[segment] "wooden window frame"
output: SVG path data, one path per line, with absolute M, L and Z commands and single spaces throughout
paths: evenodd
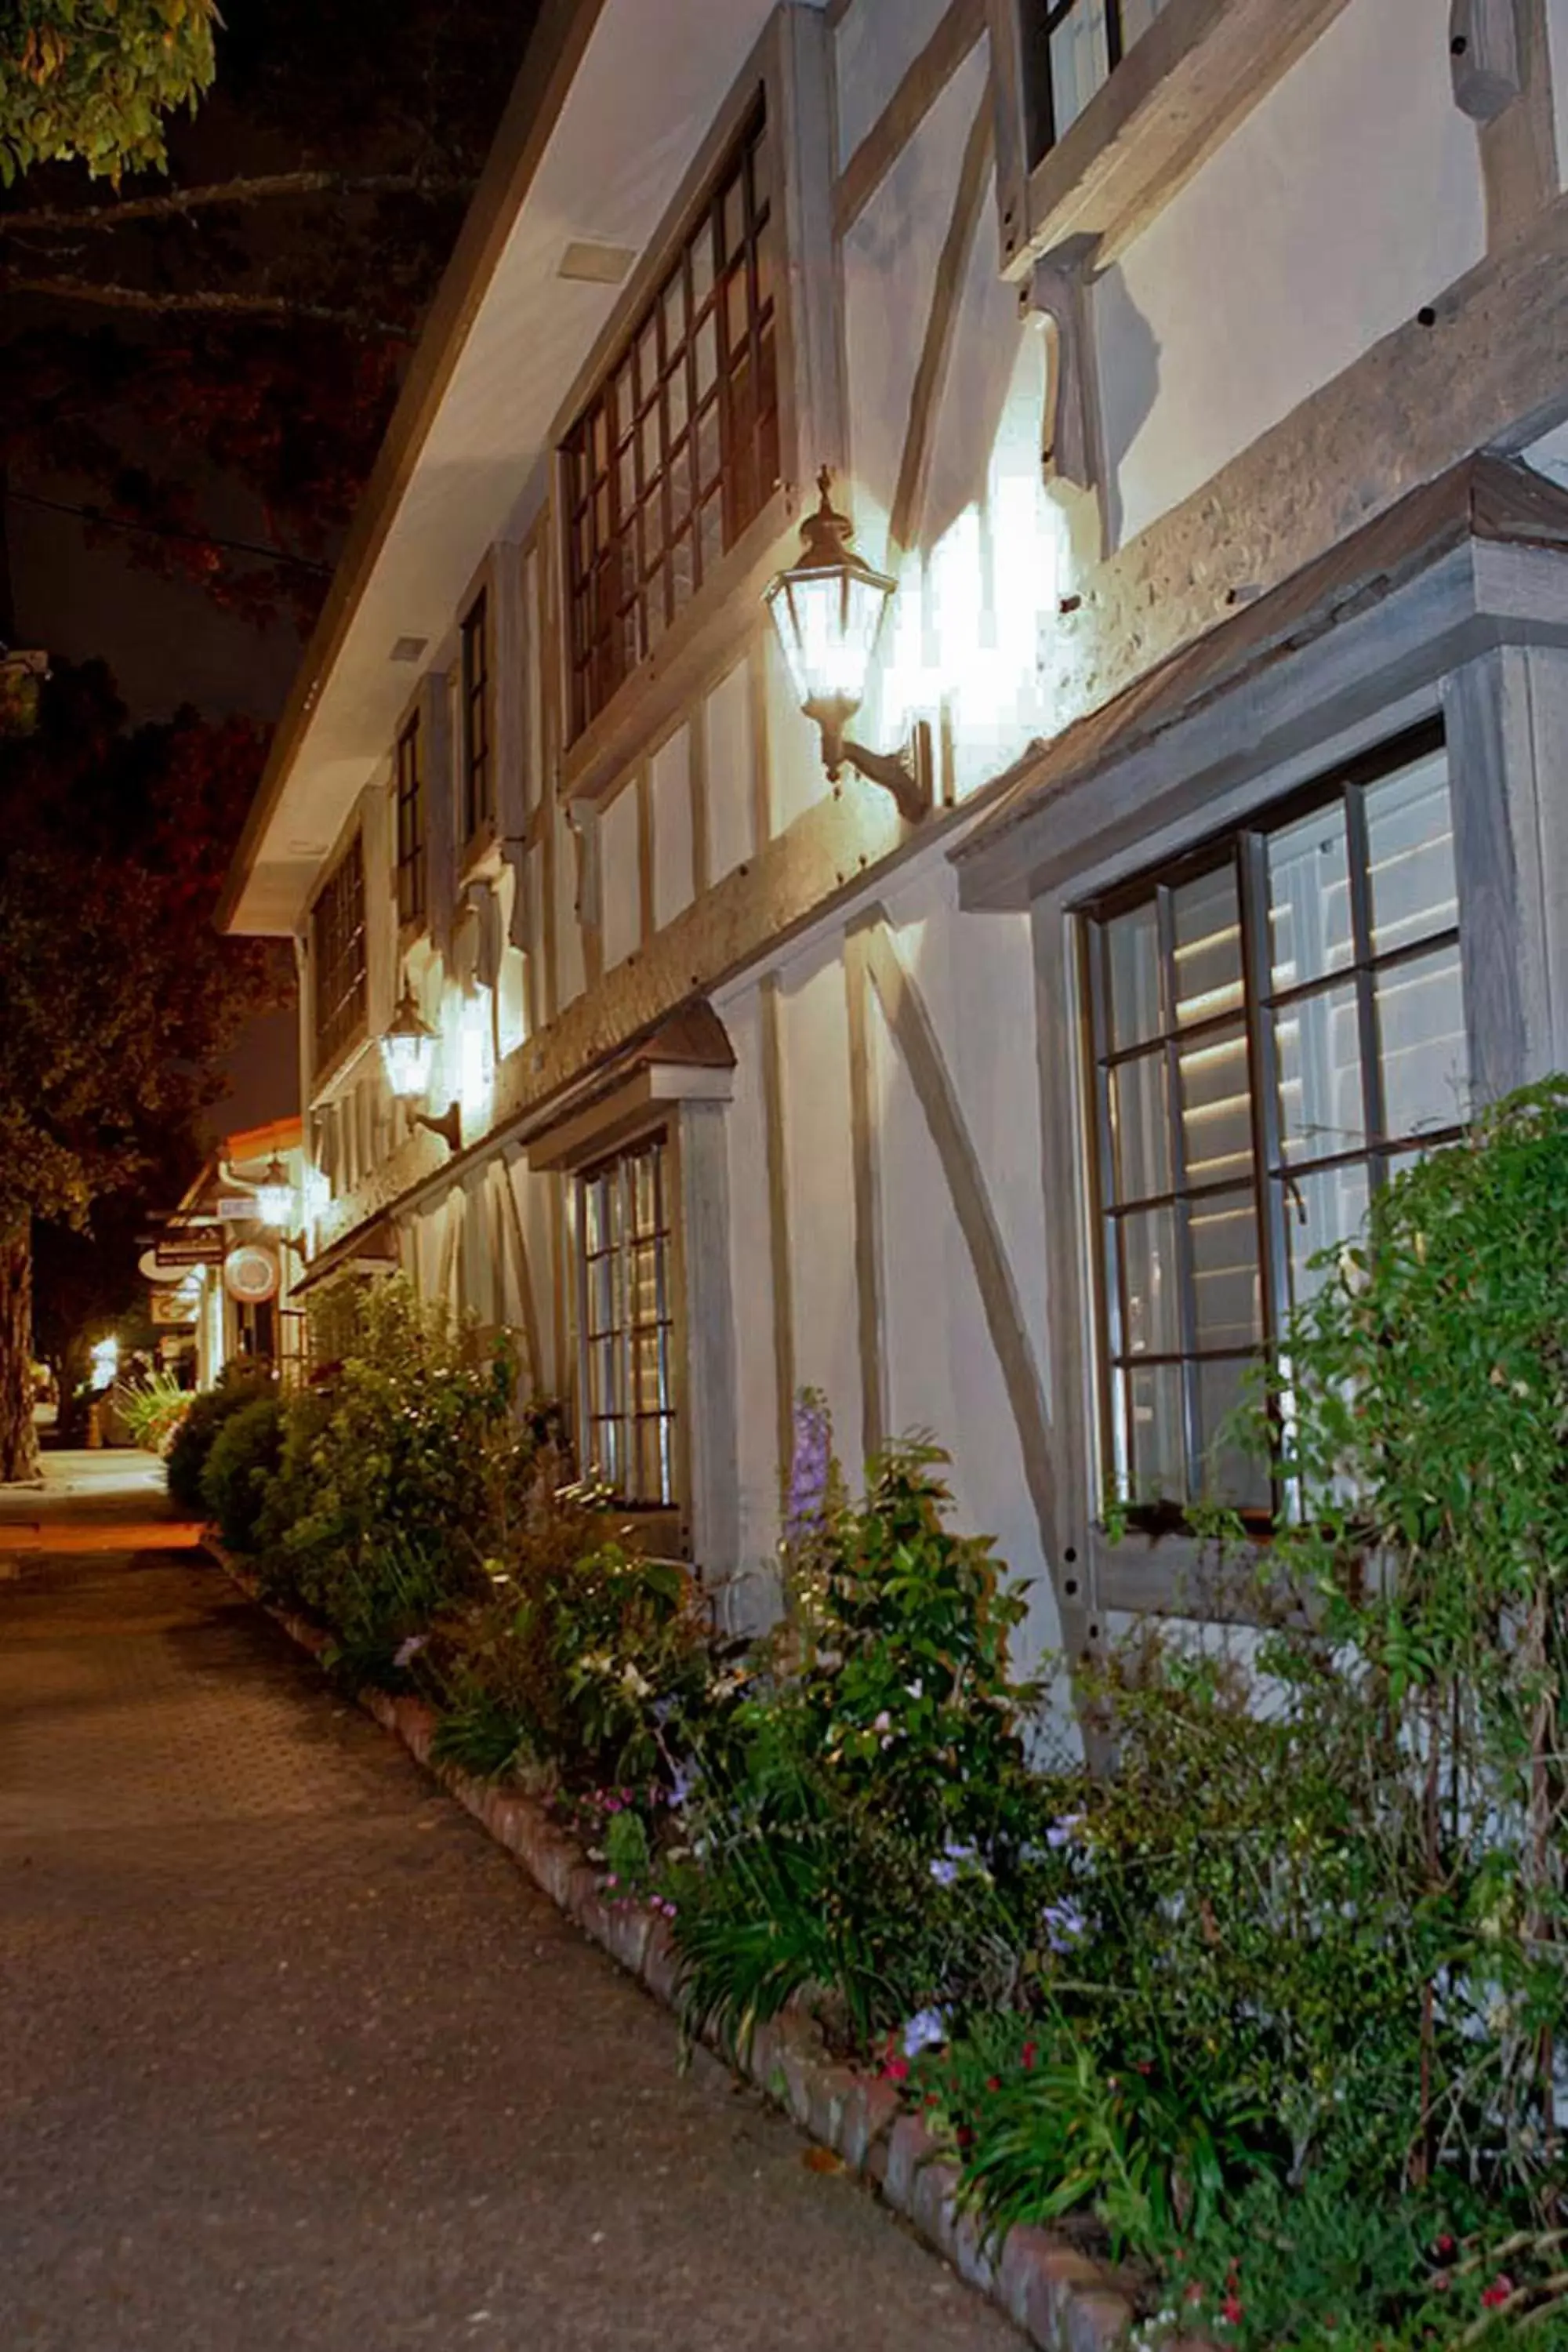
M 317 1082 L 337 1066 L 364 1034 L 367 1020 L 369 969 L 363 832 L 357 827 L 334 863 L 312 904 L 310 919 L 312 1002 L 312 1033 L 315 1045 Z
M 672 1124 L 649 1129 L 587 1163 L 573 1175 L 577 1232 L 579 1412 L 584 1472 L 605 1477 L 623 1509 L 655 1521 L 671 1519 L 680 1511 L 683 1483 L 680 1354 L 679 1150 Z M 652 1320 L 631 1308 L 628 1259 L 634 1248 L 652 1244 L 657 1261 L 658 1301 Z M 596 1250 L 590 1247 L 589 1192 L 596 1185 L 615 1185 L 619 1194 L 620 1230 Z M 660 1360 L 657 1402 L 646 1409 L 637 1399 L 632 1351 L 637 1338 L 653 1333 Z M 657 1495 L 638 1491 L 639 1431 L 650 1422 L 659 1428 L 660 1488 Z M 656 1213 L 651 1226 L 637 1227 L 635 1167 L 652 1160 Z M 608 1265 L 613 1303 L 609 1319 L 601 1328 L 594 1313 L 595 1267 Z M 603 1408 L 594 1365 L 594 1350 L 603 1347 L 613 1369 L 606 1404 Z M 611 1459 L 604 1457 L 600 1432 L 615 1431 Z
M 479 587 L 464 612 L 459 629 L 458 675 L 459 722 L 459 843 L 465 854 L 484 841 L 494 827 L 496 805 L 494 679 L 490 591 L 488 583 Z
M 847 447 L 833 206 L 831 28 L 823 10 L 788 5 L 774 9 L 713 121 L 614 311 L 559 411 L 552 429 L 552 603 L 559 621 L 551 659 L 563 739 L 556 790 L 563 800 L 586 805 L 612 794 L 647 747 L 767 626 L 761 599 L 769 581 L 797 551 L 801 514 L 822 464 L 843 465 Z M 565 462 L 560 452 L 681 255 L 696 213 L 710 194 L 762 93 L 770 146 L 771 204 L 776 216 L 775 313 L 779 483 L 647 656 L 584 729 L 573 730 L 569 561 L 564 523 L 570 499 Z
M 1076 237 L 1091 243 L 1094 268 L 1102 271 L 1179 190 L 1337 16 L 1349 0 L 1168 0 L 1158 18 L 1132 42 L 1072 123 L 1041 147 L 1033 84 L 1041 39 L 1030 27 L 1043 14 L 1043 0 L 987 0 L 995 109 L 999 221 L 1004 274 L 1021 278 L 1041 259 Z
M 423 709 L 416 708 L 400 730 L 395 749 L 393 794 L 395 894 L 400 933 L 416 935 L 425 928 L 428 918 L 428 790 Z
M 1080 1050 L 1091 1240 L 1089 1252 L 1100 1460 L 1117 1463 L 1114 1387 L 1118 1375 L 1137 1367 L 1177 1367 L 1181 1381 L 1185 1483 L 1191 1497 L 1203 1485 L 1198 1382 L 1205 1362 L 1261 1362 L 1285 1327 L 1291 1307 L 1285 1203 L 1310 1178 L 1364 1168 L 1370 1198 L 1386 1183 L 1390 1163 L 1412 1151 L 1452 1142 L 1462 1131 L 1463 1108 L 1454 1121 L 1410 1134 L 1387 1132 L 1375 992 L 1382 975 L 1439 951 L 1454 950 L 1465 991 L 1458 919 L 1378 953 L 1371 938 L 1371 876 L 1363 806 L 1368 789 L 1447 746 L 1443 721 L 1434 718 L 1258 808 L 1204 842 L 1150 866 L 1074 910 L 1079 963 Z M 1319 809 L 1345 809 L 1352 954 L 1348 963 L 1285 988 L 1275 988 L 1268 961 L 1267 850 L 1269 839 Z M 1358 1028 L 1363 1139 L 1360 1145 L 1308 1158 L 1287 1155 L 1280 1132 L 1275 1015 L 1308 1000 L 1353 988 Z M 1191 1203 L 1246 1191 L 1253 1197 L 1262 1339 L 1252 1348 L 1205 1349 L 1198 1344 L 1192 1265 L 1184 1234 Z M 1239 1024 L 1246 1051 L 1252 1139 L 1247 1173 L 1190 1184 L 1183 1161 L 1179 1057 Z M 1173 892 L 1229 866 L 1236 877 L 1241 935 L 1240 1005 L 1182 1024 L 1171 1006 Z M 1163 1119 L 1172 1178 L 1170 1192 L 1121 1202 L 1111 1200 L 1110 1073 L 1158 1053 L 1165 1058 Z M 1179 1347 L 1175 1354 L 1130 1350 L 1123 1343 L 1124 1284 L 1120 1234 L 1124 1220 L 1169 1207 L 1176 1232 Z M 1109 1033 L 1106 925 L 1148 904 L 1156 907 L 1163 1008 L 1158 1032 L 1118 1046 Z M 1133 1506 L 1130 1523 L 1149 1534 L 1180 1529 L 1187 1524 L 1181 1503 Z M 1264 1534 L 1286 1501 L 1276 1482 L 1268 1503 L 1243 1515 Z M 1450 754 L 1447 792 L 1458 839 L 1457 801 Z
M 569 731 L 574 741 L 586 731 L 647 660 L 765 508 L 782 481 L 778 308 L 782 223 L 774 186 L 774 138 L 763 83 L 758 86 L 750 110 L 689 215 L 660 284 L 629 322 L 559 450 L 565 496 L 563 524 Z

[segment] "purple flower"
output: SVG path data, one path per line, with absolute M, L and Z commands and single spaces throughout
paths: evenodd
M 1061 1902 L 1046 1905 L 1040 1915 L 1048 1948 L 1057 1954 L 1066 1953 L 1088 1933 L 1088 1922 L 1081 1909 L 1072 1900 L 1064 1898 Z
M 1079 1813 L 1062 1815 L 1051 1823 L 1047 1832 L 1047 1847 L 1057 1850 L 1075 1842 L 1082 1826 L 1084 1816 Z
M 963 1867 L 975 1862 L 978 1849 L 973 1844 L 949 1841 L 944 1846 L 942 1856 L 932 1860 L 929 1866 L 930 1876 L 940 1885 L 950 1886 L 954 1884 Z
M 426 1634 L 414 1634 L 405 1638 L 395 1653 L 394 1664 L 400 1669 L 406 1667 L 418 1654 L 426 1646 L 428 1638 Z
M 791 1546 L 805 1542 L 820 1533 L 826 1522 L 832 1459 L 831 1420 L 825 1402 L 816 1391 L 804 1390 L 796 1400 L 794 1415 L 794 1442 L 784 1516 L 784 1538 Z
M 947 2038 L 944 2011 L 933 2007 L 919 2011 L 903 2028 L 902 2046 L 905 2056 L 912 2059 L 927 2050 L 942 2047 Z

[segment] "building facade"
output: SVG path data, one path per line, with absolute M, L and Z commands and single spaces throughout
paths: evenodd
M 1268 1480 L 1214 1444 L 1251 1365 L 1387 1174 L 1489 1097 L 1568 1060 L 1568 0 L 588 0 L 547 6 L 284 725 L 224 902 L 229 927 L 295 939 L 312 1191 L 307 1284 L 395 1257 L 424 1290 L 514 1332 L 529 1381 L 571 1399 L 583 1451 L 659 1543 L 694 1557 L 736 1624 L 765 1611 L 793 1394 L 821 1388 L 848 1462 L 915 1427 L 950 1446 L 959 1509 L 1031 1584 L 1030 1643 L 1090 1652 L 1139 1612 L 1236 1609 L 1183 1532 L 1184 1504 L 1217 1488 L 1266 1518 Z M 763 599 L 798 551 L 822 467 L 862 555 L 894 584 L 853 729 L 875 757 L 832 776 Z M 437 1043 L 423 1099 L 395 1097 L 378 1048 L 406 990 Z M 1131 1533 L 1106 1533 L 1108 1487 L 1137 1505 Z

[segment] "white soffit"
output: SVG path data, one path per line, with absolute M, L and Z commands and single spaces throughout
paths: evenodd
M 315 877 L 317 856 L 335 838 L 357 795 L 386 751 L 409 691 L 409 669 L 390 657 L 398 642 L 422 636 L 437 647 L 447 636 L 468 583 L 542 460 L 555 415 L 619 298 L 619 288 L 560 277 L 562 253 L 574 243 L 630 247 L 641 256 L 772 13 L 771 0 L 607 0 L 527 195 L 510 231 L 331 671 L 325 677 L 233 914 L 234 929 L 291 930 Z

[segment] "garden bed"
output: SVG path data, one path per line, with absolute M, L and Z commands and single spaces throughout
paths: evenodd
M 976 2289 L 999 2305 L 1042 2352 L 1102 2352 L 1126 2339 L 1136 2310 L 1124 2282 L 1061 2233 L 1019 2225 L 996 2247 L 988 2247 L 973 2215 L 958 2210 L 958 2172 L 906 2105 L 896 2082 L 833 2059 L 810 2019 L 793 2010 L 757 2026 L 742 2053 L 721 2053 L 791 2116 L 799 2128 L 867 2182 Z M 426 1701 L 365 1686 L 357 1700 L 522 1867 L 565 1915 L 668 2008 L 677 2006 L 680 1964 L 668 1919 L 642 1902 L 612 1898 L 582 1845 L 564 1832 L 542 1800 L 480 1780 L 431 1756 L 439 1717 Z M 303 1615 L 267 1600 L 255 1575 L 209 1535 L 209 1553 L 247 1597 L 262 1604 L 295 1642 L 319 1660 L 332 1648 L 329 1632 Z M 1205 2352 L 1194 2338 L 1184 2352 Z

